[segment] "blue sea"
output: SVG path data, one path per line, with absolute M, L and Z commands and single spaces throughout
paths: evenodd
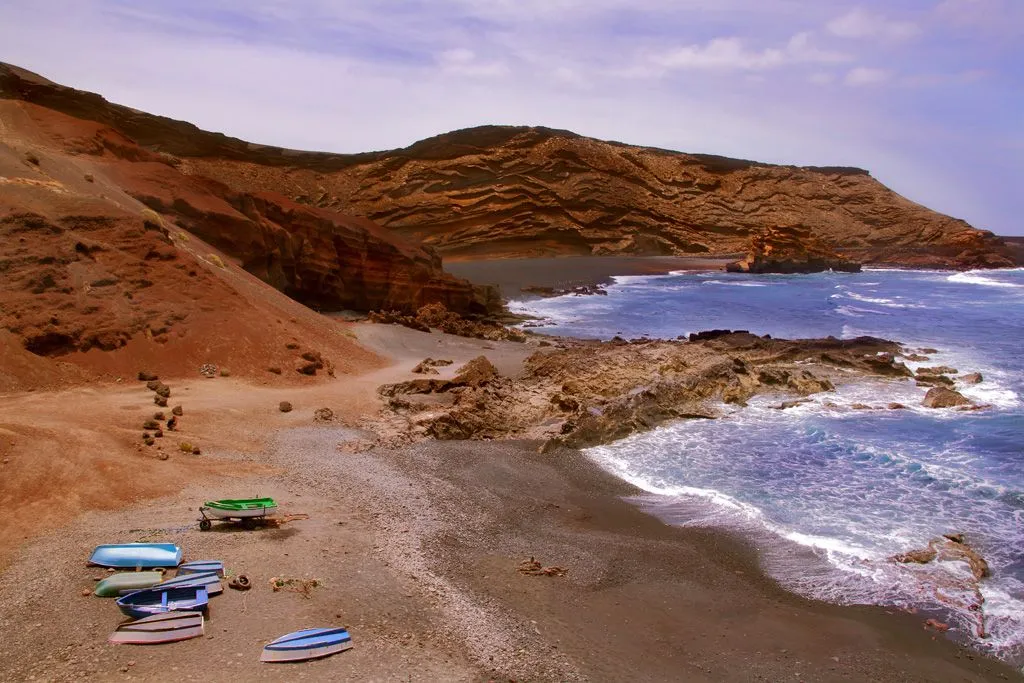
M 638 501 L 674 524 L 730 528 L 746 536 L 760 549 L 764 568 L 784 586 L 806 596 L 844 604 L 880 604 L 918 610 L 950 622 L 953 636 L 1018 662 L 1024 652 L 1024 269 L 963 272 L 868 269 L 863 273 L 749 276 L 710 272 L 679 272 L 666 275 L 616 277 L 606 296 L 569 296 L 513 302 L 512 309 L 543 318 L 542 332 L 588 338 L 670 337 L 713 328 L 743 329 L 785 338 L 870 335 L 902 342 L 908 349 L 935 348 L 928 362 L 906 363 L 911 367 L 943 365 L 983 374 L 983 383 L 956 387 L 965 395 L 988 408 L 974 413 L 920 407 L 925 390 L 906 380 L 856 380 L 795 409 L 778 410 L 779 397 L 758 397 L 746 408 L 725 407 L 722 419 L 682 421 L 587 451 L 596 462 L 651 494 Z M 992 576 L 980 582 L 986 637 L 977 635 L 978 614 L 964 563 L 941 562 L 925 567 L 887 562 L 890 555 L 926 546 L 932 538 L 958 531 L 991 563 Z M 882 408 L 890 402 L 904 403 L 908 410 L 857 410 L 855 402 Z

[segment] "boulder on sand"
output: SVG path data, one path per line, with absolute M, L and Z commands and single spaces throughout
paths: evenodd
M 475 387 L 488 382 L 493 379 L 499 376 L 499 372 L 495 367 L 485 356 L 481 355 L 473 359 L 464 365 L 456 375 L 453 381 L 454 384 Z
M 945 408 L 972 405 L 971 401 L 956 391 L 942 387 L 934 387 L 927 392 L 922 402 L 922 406 L 930 408 Z

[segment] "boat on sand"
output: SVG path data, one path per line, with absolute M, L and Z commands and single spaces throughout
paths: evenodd
M 177 576 L 180 577 L 186 574 L 190 574 L 216 572 L 220 577 L 224 577 L 224 565 L 222 561 L 216 560 L 197 560 L 181 564 L 177 570 Z
M 204 616 L 198 612 L 168 612 L 170 613 L 157 614 L 119 625 L 108 641 L 114 644 L 156 644 L 180 641 L 204 635 Z
M 223 587 L 220 581 L 220 577 L 214 572 L 203 572 L 205 573 L 187 574 L 176 576 L 175 578 L 164 581 L 152 587 L 154 590 L 190 586 L 201 586 L 205 588 L 209 597 L 223 592 Z
M 97 546 L 89 559 L 89 563 L 105 567 L 124 568 L 133 568 L 176 567 L 182 560 L 182 551 L 178 546 L 168 543 L 130 543 L 128 544 L 110 544 Z
M 209 596 L 205 587 L 193 585 L 163 589 L 152 588 L 134 592 L 119 598 L 116 603 L 125 615 L 138 619 L 152 615 L 176 611 L 205 611 L 208 606 Z
M 352 648 L 351 636 L 345 628 L 313 628 L 294 632 L 281 637 L 266 645 L 261 656 L 261 661 L 273 663 L 301 661 L 325 657 Z
M 116 597 L 127 591 L 132 592 L 152 587 L 163 581 L 164 575 L 159 571 L 139 571 L 137 572 L 119 572 L 105 578 L 97 583 L 94 594 L 100 597 Z
M 237 519 L 270 516 L 276 512 L 277 505 L 273 498 L 254 498 L 250 499 L 228 499 L 205 502 L 203 510 L 208 516 L 220 519 Z

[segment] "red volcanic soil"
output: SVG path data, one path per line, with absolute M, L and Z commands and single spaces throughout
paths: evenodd
M 0 259 L 0 350 L 0 391 L 46 387 L 98 378 L 134 377 L 142 369 L 164 375 L 196 375 L 201 364 L 213 363 L 237 375 L 269 378 L 268 367 L 281 367 L 283 377 L 300 377 L 296 371 L 302 350 L 321 350 L 337 372 L 348 373 L 380 365 L 379 358 L 343 335 L 338 327 L 254 277 L 227 254 L 147 209 L 128 193 L 135 188 L 121 186 L 122 166 L 163 167 L 157 162 L 145 160 L 147 153 L 102 127 L 22 102 L 0 99 L 0 242 L 5 246 Z M 75 154 L 92 142 L 129 151 L 140 159 L 129 162 L 107 149 L 101 154 Z M 213 195 L 187 194 L 194 205 L 214 206 Z M 285 348 L 290 342 L 300 342 L 300 350 Z

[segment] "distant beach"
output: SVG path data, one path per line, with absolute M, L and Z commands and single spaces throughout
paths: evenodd
M 724 270 L 725 264 L 740 256 L 705 258 L 699 257 L 636 256 L 570 257 L 445 261 L 444 266 L 448 272 L 477 284 L 497 285 L 506 299 L 515 299 L 524 295 L 523 289 L 527 287 L 552 287 L 558 289 L 568 289 L 581 286 L 609 284 L 615 275 L 654 275 L 687 270 Z

